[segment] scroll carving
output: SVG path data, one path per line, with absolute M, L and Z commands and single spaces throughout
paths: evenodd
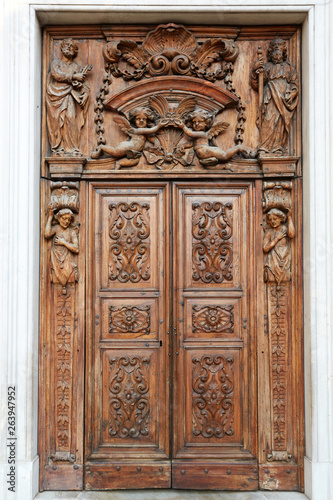
M 233 232 L 232 219 L 232 203 L 223 204 L 218 202 L 211 203 L 206 202 L 202 204 L 194 203 L 192 206 L 192 265 L 193 269 L 192 278 L 195 282 L 201 281 L 205 283 L 221 283 L 224 281 L 232 281 L 233 277 L 232 273 L 233 265 L 232 232 Z
M 47 128 L 52 155 L 59 156 L 83 156 L 79 149 L 81 130 L 85 123 L 90 93 L 89 83 L 85 81 L 88 73 L 92 68 L 91 64 L 81 67 L 73 61 L 78 52 L 78 47 L 71 37 L 63 40 L 60 45 L 63 58 L 54 60 L 51 65 L 51 69 L 47 79 L 46 92 Z
M 192 306 L 192 328 L 195 333 L 234 333 L 234 322 L 233 305 L 228 306 Z
M 121 307 L 109 306 L 109 333 L 115 334 L 116 333 L 135 333 L 150 334 L 150 306 L 136 307 L 135 306 L 129 307 Z
M 226 358 L 222 355 L 216 356 L 207 356 L 199 358 L 193 358 L 192 385 L 193 392 L 192 397 L 193 433 L 196 436 L 222 438 L 226 435 L 231 437 L 234 433 L 233 424 L 234 405 L 233 394 L 234 385 L 233 376 L 233 357 Z
M 117 280 L 123 283 L 130 281 L 135 283 L 141 280 L 146 281 L 150 279 L 150 220 L 149 211 L 150 207 L 148 203 L 141 204 L 136 202 L 129 204 L 122 202 L 117 204 L 110 204 L 109 209 L 111 213 L 109 227 L 110 244 L 109 251 L 109 279 L 111 282 Z
M 150 410 L 149 395 L 148 372 L 150 362 L 149 358 L 136 356 L 125 356 L 127 357 L 112 358 L 109 363 L 110 367 L 109 386 L 110 395 L 109 406 L 109 435 L 121 438 L 137 438 L 141 436 L 145 436 L 149 434 L 149 422 Z
M 209 39 L 199 46 L 194 36 L 183 26 L 179 26 L 171 23 L 167 25 L 161 25 L 148 34 L 142 45 L 138 45 L 134 40 L 123 40 L 118 43 L 110 42 L 104 47 L 104 58 L 110 65 L 111 74 L 116 77 L 121 77 L 125 80 L 138 80 L 144 77 L 153 76 L 160 76 L 173 74 L 180 75 L 191 75 L 211 81 L 224 79 L 228 73 L 228 63 L 235 61 L 239 53 L 239 49 L 236 43 L 230 40 L 216 39 Z M 128 63 L 134 69 L 131 71 L 125 68 L 124 62 Z M 218 68 L 213 70 L 214 63 L 218 63 Z
M 298 75 L 296 70 L 292 63 L 288 61 L 287 46 L 285 41 L 279 38 L 275 38 L 270 43 L 267 53 L 267 63 L 264 63 L 261 46 L 258 51 L 258 58 L 253 66 L 252 77 L 252 87 L 259 92 L 259 114 L 257 123 L 260 131 L 260 137 L 258 147 L 258 153 L 263 154 L 283 155 L 286 151 L 286 144 L 290 131 L 291 121 L 298 103 L 299 86 L 298 81 Z
M 78 274 L 77 265 L 73 256 L 79 253 L 78 230 L 78 225 L 74 224 L 74 211 L 78 211 L 79 206 L 78 197 L 78 183 L 56 182 L 58 183 L 51 183 L 51 199 L 48 205 L 48 213 L 44 235 L 46 239 L 52 239 L 50 256 L 51 270 L 51 282 L 60 284 L 65 287 L 69 283 L 73 283 L 78 280 Z

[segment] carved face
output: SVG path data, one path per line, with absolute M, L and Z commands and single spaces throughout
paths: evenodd
M 207 124 L 205 118 L 200 114 L 196 114 L 192 119 L 192 126 L 193 130 L 198 131 L 205 131 L 207 127 Z
M 137 128 L 143 128 L 147 127 L 147 117 L 145 113 L 144 112 L 140 112 L 136 115 L 135 120 L 135 124 Z
M 275 64 L 282 63 L 283 61 L 283 54 L 284 44 L 282 43 L 276 42 L 272 47 L 271 57 L 270 55 L 271 61 Z
M 273 229 L 277 228 L 281 225 L 282 221 L 281 217 L 273 213 L 272 213 L 267 216 L 267 221 L 271 226 Z
M 70 58 L 74 58 L 77 52 L 77 48 L 74 42 L 72 41 L 67 41 L 62 44 L 62 49 L 61 47 L 62 52 L 66 57 Z
M 72 217 L 70 214 L 63 214 L 65 215 L 61 215 L 58 219 L 60 226 L 65 229 L 69 227 L 70 223 L 71 223 Z

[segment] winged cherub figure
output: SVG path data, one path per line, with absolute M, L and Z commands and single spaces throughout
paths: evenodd
M 115 147 L 100 144 L 90 156 L 94 159 L 98 158 L 103 151 L 116 159 L 121 159 L 118 163 L 118 167 L 130 167 L 138 164 L 144 148 L 147 138 L 149 141 L 149 136 L 154 134 L 162 127 L 168 123 L 168 119 L 163 119 L 156 124 L 160 117 L 151 109 L 147 107 L 141 107 L 133 110 L 129 114 L 129 121 L 124 117 L 119 116 L 112 118 L 121 129 L 124 132 L 129 136 L 129 140 L 123 141 Z
M 200 108 L 198 108 L 186 116 L 185 123 L 177 119 L 177 125 L 181 127 L 186 135 L 194 139 L 194 150 L 199 160 L 202 165 L 211 167 L 221 162 L 224 162 L 228 160 L 238 153 L 242 153 L 248 156 L 251 153 L 242 145 L 237 145 L 225 151 L 220 148 L 214 143 L 214 139 L 229 127 L 229 123 L 223 122 L 219 122 L 214 125 L 213 124 L 215 116 L 214 114 Z

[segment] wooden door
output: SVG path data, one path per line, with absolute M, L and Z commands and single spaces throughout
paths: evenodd
M 173 353 L 174 357 L 173 388 L 174 411 L 173 420 L 173 486 L 183 488 L 258 489 L 258 478 L 256 437 L 257 431 L 256 406 L 255 306 L 254 277 L 253 188 L 251 183 L 192 183 L 174 184 L 174 306 Z
M 174 183 L 172 214 L 170 218 L 172 198 L 169 184 L 91 184 L 89 196 L 90 221 L 88 291 L 92 314 L 88 321 L 87 341 L 86 464 L 86 489 L 104 489 L 128 487 L 171 487 L 184 488 L 208 488 L 257 489 L 258 473 L 256 458 L 256 420 L 255 357 L 251 355 L 254 339 L 254 296 L 249 304 L 250 292 L 253 281 L 252 184 L 200 183 L 200 187 L 195 183 Z M 170 396 L 171 389 L 173 393 L 173 405 Z
M 302 490 L 304 441 L 302 329 L 302 170 L 301 127 L 301 30 L 299 26 L 187 26 L 170 23 L 163 25 L 46 26 L 44 33 L 43 108 L 41 154 L 41 239 L 39 445 L 41 490 L 64 490 L 167 487 L 188 488 Z
M 85 483 L 86 489 L 103 489 L 147 487 L 170 487 L 170 406 L 169 402 L 170 372 L 169 340 L 170 294 L 169 233 L 165 230 L 169 225 L 169 184 L 127 184 L 119 185 L 91 185 L 89 199 L 90 229 L 88 291 L 92 314 L 88 321 L 87 350 L 86 452 Z

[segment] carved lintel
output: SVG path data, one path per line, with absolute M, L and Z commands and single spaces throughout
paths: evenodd
M 262 170 L 264 177 L 277 177 L 281 176 L 288 177 L 295 177 L 297 173 L 297 165 L 300 158 L 299 156 L 274 156 L 259 154 L 258 161 Z
M 274 461 L 283 462 L 290 462 L 292 458 L 292 455 L 288 454 L 288 452 L 286 451 L 276 451 L 272 450 L 272 452 L 266 455 L 267 461 L 270 462 Z
M 66 462 L 75 463 L 76 459 L 76 455 L 69 452 L 57 452 L 50 454 L 49 459 L 49 460 L 51 463 L 60 461 L 61 462 Z
M 83 168 L 87 161 L 87 159 L 83 157 L 56 157 L 46 157 L 45 160 L 49 168 L 50 178 L 63 178 L 65 177 L 70 178 L 80 178 L 83 172 Z

